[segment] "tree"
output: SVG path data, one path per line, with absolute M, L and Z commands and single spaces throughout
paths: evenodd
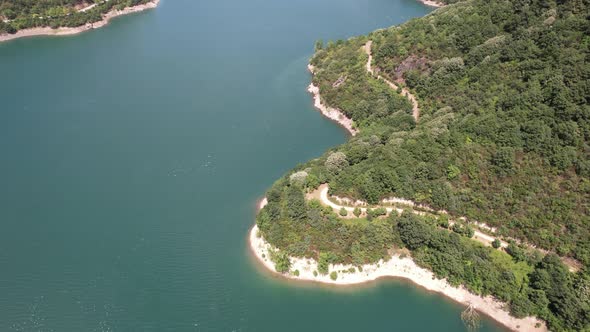
M 503 177 L 508 175 L 512 173 L 514 166 L 513 167 L 514 159 L 514 152 L 512 148 L 508 147 L 502 147 L 496 152 L 492 158 L 492 163 L 495 167 L 495 170 L 498 175 Z
M 496 249 L 500 248 L 501 246 L 501 242 L 500 240 L 496 238 L 492 243 L 492 247 Z
M 304 196 L 302 191 L 299 187 L 295 186 L 288 186 L 287 189 L 287 210 L 289 219 L 295 221 L 299 221 L 303 220 L 306 216 L 306 204 Z
M 305 186 L 308 175 L 308 173 L 304 171 L 298 171 L 300 172 L 293 173 L 290 177 L 290 182 L 293 186 L 294 185 L 302 187 Z
M 317 52 L 323 49 L 324 45 L 323 46 L 323 41 L 321 40 L 317 40 L 315 43 L 314 47 L 315 51 L 316 52 Z
M 360 217 L 360 216 L 362 212 L 360 208 L 359 207 L 355 207 L 353 211 L 353 213 L 357 218 Z
M 438 226 L 445 229 L 448 229 L 450 225 L 448 217 L 449 216 L 445 214 L 441 214 L 438 219 Z
M 323 252 L 319 254 L 318 267 L 318 272 L 322 275 L 327 275 L 329 271 L 329 266 L 331 258 L 331 254 L 324 252 Z
M 432 231 L 428 225 L 418 219 L 410 212 L 404 212 L 398 223 L 398 228 L 400 237 L 403 242 L 410 250 L 414 250 L 428 244 L 432 236 Z
M 343 217 L 346 217 L 348 214 L 347 208 L 346 210 L 344 207 L 342 207 L 339 212 L 339 215 Z
M 328 170 L 332 173 L 337 174 L 341 171 L 347 166 L 349 165 L 346 156 L 343 152 L 334 152 L 329 155 L 326 161 L 325 165 Z
M 290 259 L 287 253 L 285 252 L 280 251 L 276 250 L 277 251 L 271 251 L 270 254 L 270 258 L 275 264 L 275 270 L 280 273 L 285 273 L 289 271 L 291 264 Z
M 373 209 L 367 209 L 367 218 L 368 220 L 372 220 L 381 216 L 383 216 L 387 214 L 387 210 L 385 208 L 381 207 Z
M 461 171 L 457 166 L 453 165 L 449 165 L 447 168 L 447 179 L 449 180 L 453 180 L 457 178 L 460 175 Z

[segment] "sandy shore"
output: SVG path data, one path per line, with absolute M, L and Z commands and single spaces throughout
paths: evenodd
M 318 87 L 311 83 L 308 88 L 308 92 L 312 94 L 314 101 L 314 107 L 318 109 L 323 115 L 332 120 L 336 122 L 346 129 L 354 137 L 359 131 L 353 127 L 353 120 L 347 117 L 339 110 L 334 108 L 328 107 L 322 103 Z M 313 75 L 314 71 L 314 67 L 312 65 L 308 65 L 309 70 Z
M 259 262 L 271 272 L 290 279 L 305 281 L 311 281 L 336 285 L 351 285 L 365 283 L 388 277 L 404 278 L 428 290 L 442 294 L 462 304 L 475 306 L 477 310 L 495 320 L 513 331 L 530 331 L 541 332 L 547 331 L 546 324 L 534 317 L 527 317 L 522 319 L 514 318 L 504 308 L 505 304 L 496 300 L 492 296 L 483 297 L 473 294 L 463 287 L 453 287 L 444 279 L 437 279 L 431 271 L 417 266 L 411 258 L 394 255 L 387 261 L 382 260 L 375 264 L 367 264 L 362 266 L 362 272 L 357 268 L 351 265 L 330 265 L 329 272 L 336 271 L 338 275 L 336 280 L 332 280 L 329 275 L 314 275 L 314 271 L 317 271 L 317 263 L 314 259 L 291 257 L 291 271 L 299 270 L 299 275 L 277 273 L 274 263 L 270 259 L 270 251 L 275 250 L 260 234 L 256 224 L 251 230 L 249 236 L 249 244 L 251 250 Z M 265 197 L 259 204 L 258 208 L 262 209 L 268 203 Z
M 425 0 L 417 0 L 420 2 L 424 4 L 425 5 L 433 7 L 441 7 L 445 6 L 445 4 L 437 1 Z
M 16 34 L 4 34 L 0 35 L 0 42 L 2 42 L 19 38 L 38 36 L 58 36 L 73 35 L 93 29 L 102 27 L 108 24 L 109 20 L 115 17 L 143 11 L 149 9 L 156 8 L 158 5 L 160 0 L 153 0 L 153 1 L 140 5 L 132 7 L 128 7 L 122 10 L 114 10 L 103 15 L 103 20 L 90 24 L 90 23 L 83 26 L 70 28 L 65 27 L 54 29 L 47 27 L 42 27 L 19 30 Z
M 310 281 L 338 285 L 351 285 L 369 282 L 382 278 L 393 277 L 407 279 L 428 290 L 442 294 L 462 304 L 468 305 L 472 304 L 480 312 L 492 318 L 513 331 L 547 331 L 545 324 L 541 321 L 533 317 L 518 319 L 513 317 L 503 308 L 504 304 L 489 296 L 483 297 L 473 294 L 463 287 L 452 287 L 445 279 L 436 279 L 432 272 L 416 265 L 411 258 L 394 255 L 386 262 L 382 260 L 375 264 L 362 265 L 362 273 L 352 265 L 330 265 L 330 272 L 336 271 L 338 275 L 336 280 L 332 280 L 329 275 L 314 275 L 314 271 L 317 271 L 317 262 L 312 259 L 291 257 L 291 271 L 299 270 L 299 276 L 292 274 L 279 274 L 290 279 Z M 259 233 L 257 226 L 254 226 L 250 232 L 249 238 L 250 248 L 259 261 L 270 271 L 277 274 L 274 263 L 270 261 L 270 250 L 275 250 Z M 355 272 L 350 272 L 353 268 Z

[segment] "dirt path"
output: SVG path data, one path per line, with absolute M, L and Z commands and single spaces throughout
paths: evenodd
M 351 214 L 356 207 L 339 205 L 330 200 L 328 196 L 328 192 L 329 188 L 327 184 L 323 184 L 314 191 L 307 195 L 307 199 L 319 199 L 322 204 L 326 206 L 329 206 L 337 211 L 341 210 L 343 208 Z M 496 238 L 480 231 L 474 228 L 474 234 L 473 239 L 487 246 L 491 246 L 493 242 Z M 390 206 L 376 205 L 374 206 L 358 206 L 362 213 L 366 214 L 367 208 L 377 208 L 381 207 L 385 208 L 388 213 L 390 213 L 395 210 L 396 212 L 401 214 L 404 210 L 404 209 L 392 207 Z M 412 209 L 413 213 L 420 215 L 425 215 L 428 213 Z M 505 248 L 509 245 L 506 241 L 501 241 L 501 247 Z M 449 220 L 449 225 L 451 226 L 455 223 Z
M 404 96 L 409 100 L 412 105 L 412 114 L 416 122 L 418 122 L 420 114 L 420 111 L 416 97 L 406 88 L 402 88 L 401 91 L 402 96 Z M 372 63 L 372 51 L 371 53 L 372 40 L 369 40 L 364 46 L 363 48 L 368 56 L 368 60 L 366 65 L 366 69 L 371 75 L 375 76 L 374 70 L 371 65 Z M 397 91 L 399 88 L 399 86 L 388 80 L 380 75 L 377 75 L 377 78 L 383 80 L 387 84 L 394 90 Z
M 349 215 L 341 218 L 356 218 L 352 213 L 357 206 L 360 209 L 363 215 L 366 215 L 367 208 L 377 208 L 381 207 L 385 208 L 388 214 L 395 210 L 400 215 L 405 209 L 384 205 L 369 205 L 364 202 L 359 201 L 346 205 L 341 205 L 330 199 L 328 193 L 329 189 L 328 184 L 322 184 L 315 190 L 306 195 L 307 200 L 318 199 L 323 205 L 332 207 L 337 212 L 343 208 L 350 213 Z M 420 206 L 413 202 L 408 200 L 397 198 L 390 198 L 382 201 L 395 202 L 410 207 L 412 212 L 417 215 L 424 216 L 429 214 L 434 216 L 438 213 L 447 213 L 443 211 L 436 211 L 424 206 Z M 474 236 L 471 238 L 487 246 L 491 246 L 496 237 L 492 236 L 477 229 L 474 229 Z M 568 268 L 572 272 L 576 272 L 580 270 L 582 266 L 579 262 L 572 258 L 559 256 L 562 261 Z M 494 232 L 494 229 L 483 223 L 473 222 L 476 226 Z M 545 254 L 551 253 L 546 250 L 527 245 L 533 249 Z M 499 239 L 502 248 L 508 247 L 508 242 Z M 449 219 L 449 226 L 455 225 L 455 221 Z M 413 209 L 417 206 L 430 212 Z M 459 218 L 459 220 L 465 220 L 464 216 Z M 333 199 L 342 200 L 341 198 L 333 197 Z

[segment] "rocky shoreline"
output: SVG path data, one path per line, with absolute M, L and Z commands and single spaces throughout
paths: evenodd
M 354 137 L 358 132 L 354 125 L 353 120 L 349 118 L 339 110 L 331 107 L 329 107 L 322 103 L 320 94 L 319 87 L 311 83 L 308 87 L 308 91 L 312 94 L 314 101 L 314 107 L 318 109 L 324 116 L 336 122 L 343 127 Z M 307 69 L 314 75 L 314 68 L 310 63 Z

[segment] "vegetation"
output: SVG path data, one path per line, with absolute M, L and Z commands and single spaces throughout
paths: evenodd
M 355 207 L 353 211 L 354 216 L 358 217 L 356 218 L 360 217 L 360 216 L 362 212 L 360 208 L 356 207 Z
M 270 258 L 273 263 L 275 263 L 275 268 L 277 272 L 281 273 L 285 273 L 289 271 L 291 264 L 288 253 L 281 251 L 275 251 L 270 253 Z
M 316 68 L 314 83 L 320 87 L 322 98 L 328 105 L 340 109 L 358 124 L 361 133 L 330 153 L 344 155 L 348 164 L 341 165 L 337 174 L 323 171 L 321 179 L 330 183 L 331 194 L 376 203 L 388 196 L 403 197 L 436 209 L 446 209 L 452 216 L 478 220 L 497 228 L 500 235 L 518 238 L 546 249 L 574 257 L 586 265 L 590 262 L 590 218 L 588 211 L 590 188 L 590 164 L 588 142 L 590 127 L 588 47 L 590 43 L 587 2 L 579 0 L 556 2 L 551 0 L 493 1 L 473 0 L 442 8 L 425 17 L 412 20 L 401 26 L 375 32 L 369 36 L 329 43 L 315 54 L 311 62 Z M 384 82 L 369 75 L 365 68 L 367 57 L 361 48 L 369 38 L 373 41 L 374 68 L 379 74 L 408 87 L 417 95 L 421 111 L 419 123 L 415 123 L 406 99 L 392 92 Z M 346 77 L 345 82 L 334 88 L 333 83 L 341 77 Z
M 28 28 L 41 27 L 50 27 L 54 28 L 63 27 L 76 27 L 102 20 L 102 15 L 114 9 L 123 9 L 127 7 L 144 4 L 152 0 L 109 0 L 109 1 L 97 0 L 0 0 L 0 34 L 5 33 L 15 33 L 19 30 Z M 81 9 L 94 3 L 98 4 L 91 9 L 84 12 L 78 12 Z
M 316 53 L 310 63 L 315 66 L 314 84 L 320 87 L 323 101 L 353 119 L 361 132 L 346 143 L 296 168 L 291 174 L 306 171 L 307 182 L 291 182 L 288 175 L 278 180 L 267 193 L 268 205 L 258 214 L 257 223 L 266 240 L 290 255 L 317 259 L 319 273 L 327 275 L 329 263 L 345 263 L 359 266 L 386 258 L 392 247 L 409 249 L 415 262 L 455 285 L 463 285 L 476 294 L 491 295 L 507 303 L 513 316 L 534 315 L 544 319 L 552 331 L 581 331 L 590 329 L 590 218 L 588 213 L 590 189 L 590 106 L 590 67 L 586 64 L 590 57 L 590 27 L 588 2 L 584 0 L 469 0 L 440 9 L 425 17 L 413 20 L 401 26 L 377 31 L 368 36 L 316 45 Z M 410 213 L 388 215 L 379 209 L 368 209 L 366 218 L 361 218 L 360 210 L 352 212 L 356 218 L 343 218 L 317 201 L 306 202 L 304 192 L 317 188 L 320 183 L 329 183 L 330 194 L 376 204 L 386 197 L 397 196 L 446 211 L 456 220 L 465 215 L 467 222 L 450 225 L 447 218 L 434 219 Z M 474 235 L 468 220 L 478 220 L 498 229 L 497 235 L 513 238 L 547 250 L 547 255 L 514 242 L 502 251 L 499 240 L 491 247 L 485 247 L 470 239 Z M 408 88 L 417 96 L 421 111 L 419 122 L 414 121 L 409 101 L 366 71 L 367 54 L 361 49 L 368 39 L 373 41 L 374 68 L 379 74 Z M 556 254 L 578 260 L 583 266 L 579 272 L 570 273 Z
M 494 241 L 492 243 L 492 247 L 496 249 L 500 248 L 501 246 L 501 241 L 498 239 L 494 239 Z
M 343 216 L 344 217 L 348 215 L 348 211 L 343 207 L 342 207 L 339 212 L 340 216 Z

